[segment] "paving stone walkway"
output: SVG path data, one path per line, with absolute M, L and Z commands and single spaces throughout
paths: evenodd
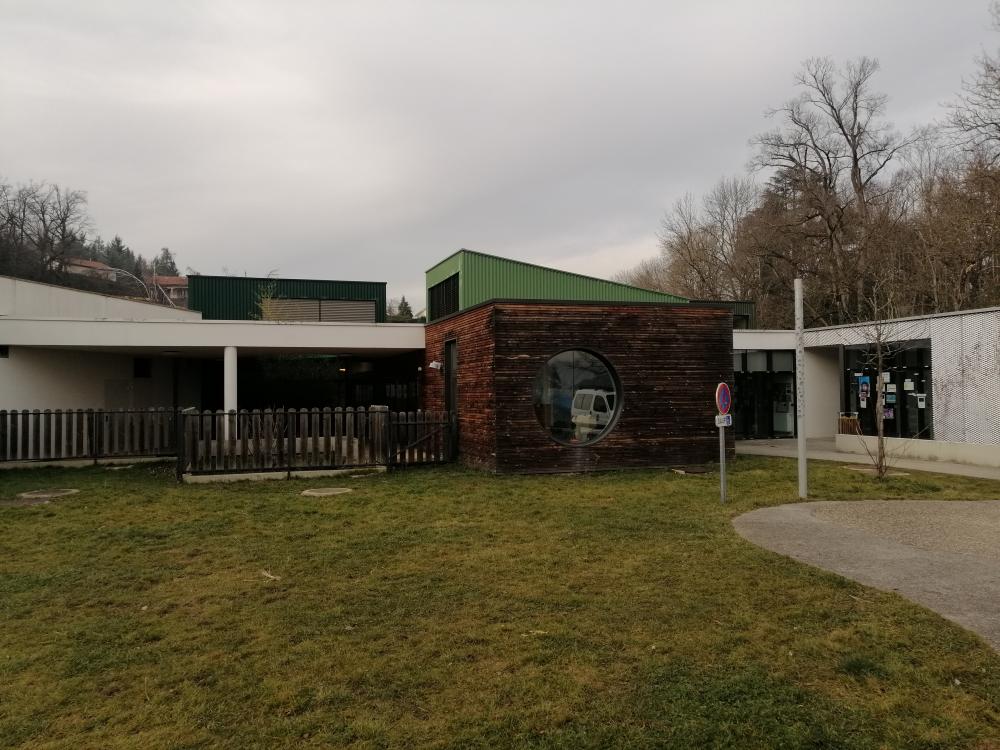
M 990 501 L 827 501 L 783 505 L 755 510 L 733 519 L 735 530 L 754 544 L 882 590 L 896 592 L 977 633 L 1000 652 L 1000 500 Z

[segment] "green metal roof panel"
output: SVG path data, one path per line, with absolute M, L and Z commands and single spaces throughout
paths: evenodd
M 260 317 L 259 302 L 262 292 L 269 288 L 273 297 L 280 299 L 360 300 L 375 301 L 376 322 L 385 322 L 386 296 L 386 282 L 294 279 L 191 275 L 188 277 L 189 287 L 188 308 L 202 312 L 203 319 L 230 320 L 254 320 Z
M 459 309 L 466 309 L 491 299 L 522 299 L 584 301 L 684 303 L 690 301 L 682 297 L 570 272 L 558 270 L 463 249 L 443 260 L 427 272 L 427 288 L 459 272 Z
M 461 270 L 463 260 L 467 251 L 461 250 L 444 259 L 436 264 L 426 272 L 426 285 L 428 288 L 440 282 Z

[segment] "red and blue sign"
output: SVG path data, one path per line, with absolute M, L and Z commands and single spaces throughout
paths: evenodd
M 732 397 L 730 387 L 724 382 L 718 384 L 715 395 L 715 399 L 719 415 L 725 415 L 729 413 L 732 403 Z

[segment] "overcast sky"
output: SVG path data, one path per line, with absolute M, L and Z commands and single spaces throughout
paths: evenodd
M 889 118 L 902 130 L 941 117 L 941 107 L 974 69 L 975 55 L 1000 43 L 990 26 L 987 0 L 888 0 L 788 1 L 532 2 L 184 2 L 0 0 L 0 176 L 10 181 L 46 180 L 87 192 L 95 227 L 105 238 L 117 234 L 146 256 L 168 245 L 183 266 L 210 273 L 387 280 L 391 297 L 402 294 L 423 305 L 423 271 L 461 246 L 604 277 L 657 252 L 656 233 L 663 211 L 686 192 L 702 193 L 721 176 L 742 172 L 750 155 L 747 139 L 769 126 L 762 112 L 793 95 L 793 75 L 807 56 L 875 56 L 883 63 L 877 86 L 890 95 Z

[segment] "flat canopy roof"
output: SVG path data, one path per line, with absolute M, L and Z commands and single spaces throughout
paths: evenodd
M 200 355 L 213 354 L 228 346 L 234 346 L 246 354 L 348 353 L 367 356 L 387 355 L 422 350 L 425 344 L 424 324 L 345 323 L 190 320 L 164 321 L 74 320 L 46 319 L 0 319 L 0 343 L 11 346 L 89 350 Z

